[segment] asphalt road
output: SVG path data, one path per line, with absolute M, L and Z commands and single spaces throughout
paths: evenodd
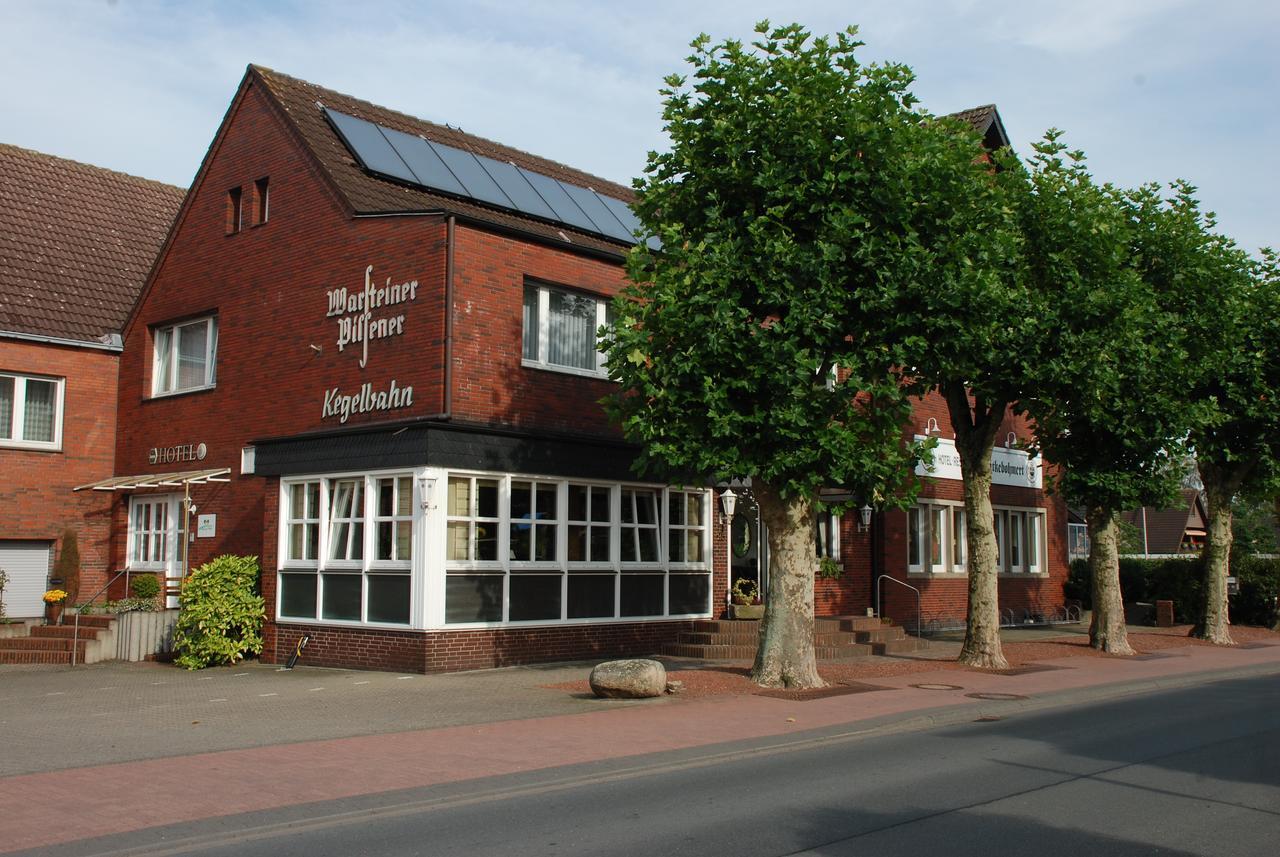
M 1011 707 L 1006 717 L 913 731 L 832 729 L 800 735 L 417 789 L 155 829 L 31 853 L 67 855 L 107 854 L 298 855 L 736 855 L 1077 855 L 1274 855 L 1280 852 L 1280 676 L 1271 674 L 1035 712 Z

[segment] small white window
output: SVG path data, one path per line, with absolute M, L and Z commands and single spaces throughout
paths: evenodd
M 918 572 L 922 570 L 923 542 L 922 507 L 916 506 L 907 510 L 908 522 L 908 566 L 910 571 Z
M 561 289 L 538 285 L 526 285 L 524 293 L 522 330 L 523 340 L 522 356 L 524 365 L 605 377 L 604 356 L 599 350 L 597 331 L 610 322 L 610 304 L 606 300 Z
M 64 380 L 60 378 L 45 378 L 4 373 L 0 375 L 0 446 L 55 450 L 61 448 Z
M 948 548 L 947 531 L 947 520 L 949 516 L 949 511 L 947 507 L 934 505 L 928 507 L 929 513 L 929 567 L 932 572 L 944 572 L 948 570 L 947 552 Z
M 218 330 L 217 317 L 204 318 L 154 329 L 153 395 L 164 395 L 208 388 L 216 384 L 216 361 Z
M 951 509 L 952 535 L 952 547 L 951 570 L 962 573 L 966 570 L 967 556 L 966 514 L 964 507 L 956 506 Z

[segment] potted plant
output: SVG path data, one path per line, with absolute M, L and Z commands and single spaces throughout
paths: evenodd
M 69 593 L 61 589 L 52 589 L 45 592 L 42 598 L 46 605 L 46 618 L 47 624 L 54 625 L 60 624 L 65 601 Z
M 747 578 L 739 578 L 735 583 L 731 591 L 731 611 L 734 619 L 746 619 L 757 620 L 763 618 L 764 608 L 758 585 L 755 581 Z

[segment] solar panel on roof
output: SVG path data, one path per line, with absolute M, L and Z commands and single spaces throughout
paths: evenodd
M 351 152 L 366 170 L 433 190 L 473 200 L 612 239 L 632 243 L 641 224 L 623 201 L 507 163 L 392 129 L 326 108 L 323 112 Z M 660 242 L 650 237 L 648 244 L 658 250 Z
M 565 182 L 559 183 L 580 207 L 597 225 L 604 234 L 625 241 L 633 241 L 633 236 L 609 210 L 594 191 Z
M 485 169 L 511 200 L 519 211 L 525 214 L 550 220 L 558 220 L 556 213 L 536 191 L 520 171 L 512 164 L 481 156 L 476 156 L 477 160 Z
M 518 168 L 522 174 L 556 213 L 558 220 L 579 229 L 597 233 L 603 232 L 582 210 L 567 193 L 561 183 L 551 178 L 522 168 Z
M 431 146 L 425 139 L 389 128 L 383 127 L 382 131 L 387 140 L 416 176 L 418 183 L 431 188 L 465 197 L 470 195 Z
M 634 239 L 634 235 L 641 230 L 641 223 L 627 204 L 615 198 L 599 194 L 601 200 L 610 211 L 630 233 L 632 242 Z
M 507 208 L 515 208 L 512 202 L 478 162 L 472 153 L 436 142 L 429 142 L 431 146 L 467 190 L 473 198 L 495 205 Z
M 325 114 L 343 139 L 349 149 L 366 169 L 406 181 L 417 183 L 417 178 L 396 152 L 376 124 L 325 108 Z

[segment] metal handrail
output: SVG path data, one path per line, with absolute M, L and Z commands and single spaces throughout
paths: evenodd
M 917 629 L 915 637 L 918 642 L 921 638 L 921 617 L 922 611 L 921 590 L 887 574 L 881 574 L 876 581 L 876 599 L 877 615 L 883 618 L 883 609 L 881 583 L 885 579 L 911 590 L 915 593 L 917 602 L 916 623 Z
M 75 609 L 75 617 L 70 664 L 73 668 L 76 664 L 78 645 L 79 619 L 85 608 L 93 604 L 97 597 L 107 591 L 112 584 L 121 576 L 129 574 L 131 570 L 127 568 L 118 572 L 92 596 Z

